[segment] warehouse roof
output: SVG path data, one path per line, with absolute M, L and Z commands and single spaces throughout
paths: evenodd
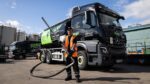
M 134 31 L 146 29 L 150 29 L 150 24 L 145 24 L 147 25 L 140 25 L 132 27 L 124 28 L 123 31 L 126 32 Z

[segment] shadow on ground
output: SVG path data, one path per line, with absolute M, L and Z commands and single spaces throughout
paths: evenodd
M 108 68 L 104 67 L 90 67 L 87 69 L 85 70 L 88 71 L 98 71 L 112 73 L 135 73 L 146 72 L 150 72 L 150 67 L 148 66 L 134 65 L 123 64 L 120 64 L 116 65 L 112 67 Z
M 81 78 L 81 82 L 92 81 L 106 81 L 113 82 L 123 80 L 127 80 L 127 82 L 127 83 L 131 83 L 129 82 L 128 81 L 131 80 L 140 80 L 140 78 L 130 77 L 131 78 L 123 77 L 97 77 L 95 78 Z M 63 80 L 66 81 L 64 79 L 60 78 L 50 78 L 48 79 L 59 80 Z M 124 82 L 126 81 L 122 81 L 120 82 Z M 74 80 L 76 79 L 71 79 Z
M 103 81 L 110 81 L 114 82 L 112 81 L 123 80 L 140 80 L 140 78 L 134 78 L 120 77 L 100 77 L 98 78 L 83 78 L 80 80 L 85 81 L 95 81 L 93 80 L 98 81 L 96 80 Z
M 12 59 L 8 59 L 5 61 L 0 61 L 0 64 L 15 64 L 15 61 Z

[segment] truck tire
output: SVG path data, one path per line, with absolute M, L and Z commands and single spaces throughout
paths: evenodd
M 88 60 L 86 54 L 86 53 L 83 49 L 82 51 L 78 51 L 78 64 L 79 68 L 83 70 L 87 68 L 88 64 Z
M 17 60 L 24 59 L 23 55 L 22 54 L 18 54 L 14 56 L 14 59 Z
M 19 58 L 19 55 L 15 55 L 14 58 L 16 60 L 20 59 Z
M 24 59 L 24 55 L 22 54 L 21 53 L 18 57 L 20 61 L 21 60 Z
M 26 60 L 26 55 L 25 54 L 22 55 L 24 60 L 25 58 Z
M 46 61 L 45 52 L 43 52 L 45 51 L 41 52 L 40 59 L 41 62 L 45 63 Z
M 6 58 L 1 61 L 6 62 Z
M 35 55 L 36 59 L 39 59 L 40 57 L 40 52 L 37 52 Z
M 48 51 L 46 54 L 46 62 L 47 64 L 51 64 L 52 62 L 52 57 L 50 53 Z
M 6 62 L 6 58 L 2 58 L 1 60 L 0 58 L 0 62 Z

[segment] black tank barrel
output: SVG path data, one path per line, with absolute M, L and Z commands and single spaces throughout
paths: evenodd
M 53 34 L 54 33 L 52 29 L 50 27 L 46 20 L 45 21 L 44 17 L 41 17 L 41 18 L 46 25 L 50 30 Z

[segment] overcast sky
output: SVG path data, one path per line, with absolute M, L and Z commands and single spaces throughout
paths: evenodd
M 149 2 L 150 4 L 150 0 L 0 0 L 0 25 L 10 25 L 28 33 L 39 33 L 46 28 L 45 24 L 42 22 L 41 18 L 42 16 L 46 18 L 46 19 L 50 25 L 54 25 L 54 24 L 67 18 L 69 14 L 69 10 L 73 7 L 82 5 L 94 2 L 98 2 L 103 4 L 112 9 L 118 12 L 122 15 L 125 16 L 126 20 L 122 21 L 121 22 L 121 23 L 124 29 L 125 28 L 130 25 L 137 24 L 146 24 L 150 23 L 150 10 L 149 12 L 150 7 Z

